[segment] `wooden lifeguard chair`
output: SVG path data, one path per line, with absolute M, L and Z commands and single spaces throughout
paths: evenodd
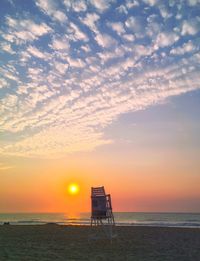
M 104 230 L 105 234 L 111 238 L 113 237 L 112 229 L 115 224 L 114 216 L 112 210 L 111 198 L 110 194 L 106 194 L 103 186 L 101 187 L 92 187 L 91 190 L 91 226 L 102 226 Z

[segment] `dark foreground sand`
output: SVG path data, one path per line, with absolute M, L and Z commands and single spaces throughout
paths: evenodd
M 69 261 L 76 260 L 89 260 L 93 261 L 100 260 L 119 260 L 124 261 L 129 260 L 138 261 L 142 260 L 151 261 L 163 261 L 167 260 L 174 261 L 178 260 L 183 261 L 200 261 L 200 229 L 174 228 L 140 227 L 117 227 L 116 230 L 118 237 L 113 240 L 112 244 L 106 239 L 90 240 L 91 228 L 84 226 L 62 226 L 51 224 L 49 225 L 27 226 L 18 226 L 8 225 L 0 226 L 0 261 L 9 260 L 16 260 L 23 261 L 36 260 L 40 261 L 57 260 Z

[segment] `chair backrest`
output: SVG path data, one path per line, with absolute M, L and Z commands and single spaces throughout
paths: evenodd
M 103 186 L 101 187 L 95 187 L 97 188 L 92 187 L 91 190 L 91 196 L 94 197 L 101 196 L 105 196 L 105 190 Z
M 107 200 L 104 187 L 99 187 L 93 188 L 92 186 L 91 191 L 92 209 L 92 218 L 106 218 L 107 216 Z

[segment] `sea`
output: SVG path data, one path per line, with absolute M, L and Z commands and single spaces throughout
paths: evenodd
M 115 212 L 114 214 L 116 225 L 121 226 L 143 226 L 166 227 L 179 227 L 196 228 L 200 228 L 200 213 L 162 213 L 128 212 Z M 2 213 L 0 216 L 0 226 L 7 222 L 12 225 L 40 225 L 49 223 L 53 223 L 63 225 L 90 225 L 90 213 L 80 213 L 71 215 L 66 213 Z

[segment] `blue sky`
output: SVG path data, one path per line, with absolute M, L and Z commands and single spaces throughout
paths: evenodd
M 169 109 L 177 104 L 182 104 L 181 109 L 184 121 L 190 122 L 193 130 L 199 119 L 200 73 L 200 0 L 170 1 L 149 0 L 133 1 L 100 0 L 76 1 L 65 0 L 61 1 L 46 0 L 28 1 L 1 1 L 0 20 L 0 94 L 1 100 L 0 115 L 0 133 L 3 138 L 0 142 L 0 154 L 6 156 L 15 156 L 45 158 L 56 158 L 77 152 L 91 151 L 104 145 L 108 148 L 112 144 L 120 144 L 120 140 L 134 140 L 134 133 L 144 133 L 143 138 L 152 125 L 156 128 L 153 120 L 156 116 L 159 126 L 169 126 L 170 131 L 176 127 L 174 116 L 179 110 Z M 166 104 L 167 115 L 163 123 L 160 111 L 162 104 Z M 171 135 L 165 130 L 160 130 L 160 140 Z M 141 127 L 137 121 L 137 117 L 143 119 L 148 121 Z M 124 125 L 132 128 L 132 135 L 127 135 Z M 175 96 L 186 97 L 181 99 L 171 97 Z M 195 110 L 191 110 L 193 102 Z

